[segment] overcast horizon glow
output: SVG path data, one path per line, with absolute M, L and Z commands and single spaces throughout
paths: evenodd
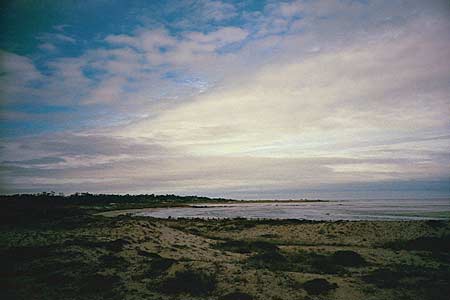
M 180 194 L 249 199 L 280 199 L 321 198 L 325 199 L 420 198 L 450 197 L 450 3 L 446 1 L 341 1 L 337 0 L 299 1 L 98 1 L 80 3 L 69 1 L 12 1 L 1 5 L 0 70 L 0 116 L 1 124 L 0 167 L 1 193 L 56 191 L 63 192 Z

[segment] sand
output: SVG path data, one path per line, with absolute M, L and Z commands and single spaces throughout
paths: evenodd
M 4 265 L 2 289 L 5 299 L 227 299 L 229 293 L 236 292 L 235 299 L 422 299 L 446 299 L 449 288 L 450 261 L 447 249 L 450 235 L 450 223 L 433 221 L 367 221 L 345 222 L 215 220 L 167 220 L 109 214 L 84 216 L 78 218 L 36 226 L 22 226 L 3 228 L 1 232 L 1 248 Z M 308 290 L 308 280 L 325 279 L 328 285 L 318 286 L 316 290 Z M 350 256 L 348 263 L 338 257 L 340 252 Z

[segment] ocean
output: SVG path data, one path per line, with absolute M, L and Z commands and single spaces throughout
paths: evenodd
M 197 204 L 189 207 L 144 209 L 135 213 L 135 215 L 162 218 L 237 218 L 260 219 L 295 219 L 318 220 L 423 220 L 431 219 L 440 220 L 450 220 L 450 199 L 379 199 L 375 200 L 332 200 L 325 202 L 295 202 L 245 203 L 245 202 L 226 204 Z

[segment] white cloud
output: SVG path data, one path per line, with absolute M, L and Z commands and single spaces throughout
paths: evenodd
M 229 3 L 225 3 L 221 1 L 205 1 L 203 9 L 203 14 L 207 19 L 211 19 L 215 21 L 223 21 L 237 16 L 238 15 L 236 9 L 233 4 Z
M 34 95 L 37 91 L 32 87 L 30 85 L 30 83 L 44 80 L 45 78 L 36 68 L 30 58 L 24 56 L 20 56 L 10 52 L 0 51 L 0 73 L 1 78 L 0 83 L 1 97 L 1 101 L 8 102 L 21 102 L 26 98 Z
M 27 81 L 40 79 L 42 76 L 38 70 L 35 67 L 31 59 L 27 57 L 14 54 L 9 52 L 1 51 L 0 54 L 0 63 L 2 74 L 3 76 L 7 76 L 7 78 L 12 78 L 11 81 L 19 80 L 22 81 Z
M 108 35 L 105 39 L 105 41 L 112 44 L 125 45 L 137 47 L 138 43 L 134 37 L 128 35 L 122 34 L 118 34 L 120 35 Z
M 197 43 L 204 44 L 213 44 L 215 49 L 230 43 L 238 42 L 244 39 L 248 36 L 248 32 L 240 28 L 236 27 L 223 27 L 216 30 L 217 31 L 210 32 L 206 34 L 198 32 L 189 32 L 184 35 L 187 39 Z
M 123 86 L 127 80 L 122 77 L 112 77 L 102 81 L 99 86 L 96 87 L 83 101 L 84 104 L 101 103 L 115 102 L 119 100 L 122 95 L 123 91 Z
M 43 44 L 39 45 L 39 49 L 46 51 L 52 52 L 56 50 L 56 47 L 51 43 L 45 42 L 47 43 L 41 43 Z
M 201 59 L 208 59 L 214 56 L 214 51 L 226 45 L 244 40 L 248 36 L 248 32 L 243 29 L 235 27 L 223 27 L 214 31 L 206 33 L 196 32 L 185 32 L 180 38 L 176 38 L 170 35 L 167 31 L 162 29 L 152 30 L 138 30 L 135 35 L 119 35 L 106 37 L 105 41 L 113 44 L 129 46 L 144 52 L 148 61 L 149 65 L 156 65 L 167 64 L 179 66 L 191 66 L 197 63 Z
M 29 58 L 3 52 L 2 67 L 6 75 L 2 85 L 10 96 L 38 95 L 40 103 L 90 105 L 108 108 L 105 119 L 90 120 L 96 128 L 75 133 L 8 140 L 2 150 L 2 159 L 9 162 L 4 172 L 6 181 L 23 189 L 55 185 L 66 191 L 89 189 L 93 191 L 139 191 L 195 193 L 208 192 L 220 193 L 226 190 L 248 193 L 318 188 L 324 186 L 448 178 L 450 140 L 446 134 L 450 125 L 449 73 L 450 41 L 448 37 L 449 21 L 437 12 L 416 1 L 406 7 L 388 0 L 365 4 L 352 1 L 309 1 L 282 3 L 275 1 L 261 13 L 243 14 L 246 23 L 239 27 L 229 26 L 211 27 L 201 32 L 190 27 L 175 34 L 162 27 L 156 29 L 139 28 L 129 34 L 109 35 L 104 39 L 105 47 L 89 50 L 79 57 L 54 58 L 46 63 L 50 73 L 41 74 Z M 238 15 L 233 5 L 216 1 L 198 3 L 216 23 Z M 115 127 L 110 126 L 113 119 L 126 120 Z M 32 88 L 34 80 L 43 84 L 40 89 Z M 53 34 L 53 40 L 72 41 Z
M 53 26 L 54 29 L 58 31 L 62 32 L 66 29 L 65 28 L 70 27 L 70 25 L 65 24 L 61 24 L 59 25 Z
M 170 145 L 184 145 L 194 154 L 244 154 L 256 151 L 261 147 L 279 145 L 284 148 L 299 139 L 317 143 L 317 149 L 339 140 L 347 140 L 357 136 L 369 139 L 373 136 L 385 136 L 411 134 L 411 125 L 416 132 L 447 126 L 450 103 L 445 94 L 450 92 L 446 83 L 448 65 L 442 63 L 441 57 L 447 55 L 450 43 L 430 39 L 427 30 L 421 34 L 416 31 L 417 25 L 411 23 L 411 28 L 400 36 L 363 40 L 338 50 L 313 54 L 307 57 L 268 65 L 253 74 L 245 74 L 230 81 L 230 88 L 210 92 L 201 96 L 195 101 L 166 112 L 157 118 L 134 126 L 128 132 L 137 136 L 150 136 Z M 432 72 L 424 72 L 425 68 L 432 69 Z M 439 85 L 438 91 L 435 84 Z
M 64 42 L 75 43 L 76 41 L 75 39 L 66 35 L 60 34 L 55 34 L 51 36 L 59 40 Z
M 72 43 L 72 44 L 76 43 L 76 40 L 73 38 L 67 35 L 60 33 L 46 33 L 37 37 L 37 39 L 44 41 L 51 42 L 55 42 Z

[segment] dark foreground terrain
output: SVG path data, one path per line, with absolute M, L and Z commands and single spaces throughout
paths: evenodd
M 47 195 L 38 197 L 1 197 L 3 208 L 0 213 L 0 299 L 217 299 L 224 300 L 271 299 L 426 299 L 434 300 L 447 299 L 450 291 L 450 222 L 435 221 L 393 222 L 358 221 L 320 222 L 293 220 L 165 220 L 126 216 L 107 217 L 95 214 L 100 211 L 156 206 L 182 205 L 187 202 L 206 201 L 205 198 L 173 198 L 169 196 L 155 197 L 111 199 L 106 197 L 96 199 L 90 195 L 71 198 Z

